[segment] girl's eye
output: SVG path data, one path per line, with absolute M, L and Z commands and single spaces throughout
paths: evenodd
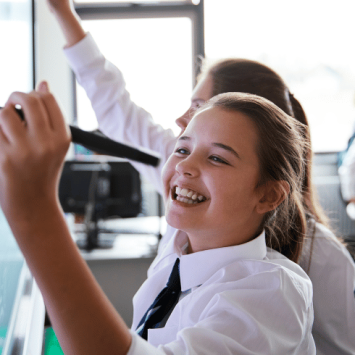
M 215 162 L 222 163 L 228 165 L 229 165 L 227 162 L 220 158 L 216 156 L 211 156 L 210 159 L 211 160 Z
M 191 107 L 190 109 L 191 113 L 194 113 L 196 111 L 202 106 L 201 103 L 194 103 Z

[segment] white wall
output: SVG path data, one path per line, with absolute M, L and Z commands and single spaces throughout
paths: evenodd
M 64 37 L 62 35 L 55 19 L 48 9 L 47 5 L 45 0 L 35 0 L 36 15 L 36 26 L 35 30 L 36 42 L 36 82 L 43 80 L 48 81 L 51 91 L 56 97 L 60 103 L 68 122 L 72 122 L 73 118 L 73 90 L 71 70 L 67 64 L 62 49 L 65 43 Z

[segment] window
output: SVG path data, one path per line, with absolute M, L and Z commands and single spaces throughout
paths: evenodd
M 92 34 L 105 57 L 115 64 L 123 73 L 128 89 L 134 102 L 152 114 L 154 120 L 166 128 L 172 128 L 177 134 L 179 130 L 175 123 L 175 119 L 183 114 L 190 105 L 190 98 L 193 86 L 195 74 L 195 59 L 201 52 L 195 43 L 202 43 L 198 40 L 197 29 L 198 17 L 195 10 L 198 6 L 184 4 L 192 1 L 179 1 L 183 5 L 147 6 L 139 6 L 134 8 L 117 6 L 104 8 L 97 5 L 91 8 L 87 5 L 77 6 L 77 10 L 83 21 L 84 28 Z M 97 124 L 95 116 L 83 89 L 77 85 L 77 117 L 79 126 L 87 130 L 95 129 Z
M 342 0 L 336 3 L 317 0 L 312 1 L 304 0 L 296 1 L 271 0 L 267 1 L 261 0 L 240 1 L 232 0 L 204 0 L 205 20 L 205 45 L 206 57 L 210 58 L 241 57 L 259 61 L 269 66 L 281 75 L 292 92 L 302 105 L 310 122 L 314 152 L 336 151 L 344 149 L 348 139 L 354 130 L 355 116 L 355 53 L 353 42 L 355 31 L 355 23 L 353 19 L 355 4 L 353 0 Z
M 3 106 L 7 100 L 11 92 L 16 91 L 22 91 L 27 92 L 33 89 L 34 68 L 33 67 L 33 4 L 31 0 L 22 0 L 10 1 L 0 1 L 0 26 L 2 53 L 0 56 L 0 76 L 1 80 L 0 91 L 0 106 Z M 16 330 L 13 326 L 13 322 L 17 313 L 17 301 L 19 298 L 18 289 L 22 283 L 21 270 L 24 264 L 24 259 L 4 215 L 0 209 L 0 326 L 0 353 L 8 354 L 14 351 L 14 341 L 16 334 Z M 19 353 L 23 350 L 19 341 L 17 349 Z
M 13 1 L 0 1 L 0 34 L 11 33 L 11 36 L 2 35 L 1 44 L 3 51 L 12 55 L 0 55 L 0 76 L 1 80 L 0 91 L 0 106 L 3 106 L 11 92 L 16 91 L 22 91 L 27 92 L 33 89 L 33 84 L 32 37 L 32 16 L 31 1 L 25 0 Z
M 189 4 L 193 4 L 197 5 L 201 1 L 197 0 L 158 0 L 160 1 L 144 0 L 135 1 L 131 2 L 126 0 L 104 0 L 106 1 L 101 1 L 107 3 L 122 4 L 126 4 L 128 6 L 133 6 L 138 3 L 141 4 L 149 4 L 147 5 L 156 4 L 165 4 L 174 3 Z M 100 3 L 100 1 L 96 0 L 76 0 L 74 1 L 76 4 L 85 3 L 83 4 L 94 3 Z
M 153 115 L 154 120 L 166 128 L 175 127 L 174 120 L 189 107 L 190 96 L 192 88 L 192 67 L 191 20 L 187 18 L 158 18 L 151 19 L 87 20 L 83 22 L 85 29 L 91 33 L 94 37 L 104 55 L 123 72 L 127 87 L 133 101 Z M 96 119 L 83 89 L 77 85 L 78 111 L 78 124 L 85 129 L 95 129 Z

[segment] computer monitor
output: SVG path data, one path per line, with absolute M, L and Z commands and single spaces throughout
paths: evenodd
M 97 221 L 113 218 L 120 218 L 135 217 L 141 212 L 142 204 L 142 200 L 141 183 L 139 174 L 133 166 L 127 161 L 110 161 L 106 162 L 84 161 L 71 160 L 65 162 L 60 182 L 59 191 L 59 198 L 64 212 L 71 213 L 84 216 L 86 233 L 86 237 L 83 241 L 78 241 L 78 246 L 83 249 L 90 250 L 97 248 L 108 248 L 112 246 L 113 238 L 108 239 L 100 238 L 100 232 Z

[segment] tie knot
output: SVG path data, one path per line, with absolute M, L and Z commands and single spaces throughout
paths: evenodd
M 179 268 L 180 260 L 181 259 L 177 258 L 174 265 L 168 281 L 167 284 L 168 289 L 169 289 L 172 291 L 180 291 L 181 289 L 180 279 Z

